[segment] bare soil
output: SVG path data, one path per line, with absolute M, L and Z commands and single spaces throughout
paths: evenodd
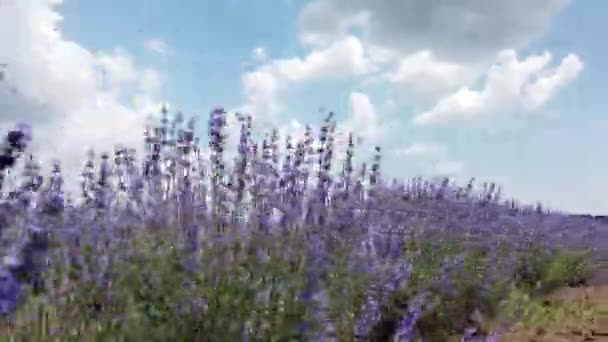
M 603 261 L 598 263 L 597 267 L 587 286 L 579 287 L 565 287 L 557 290 L 547 296 L 548 301 L 583 302 L 590 303 L 597 306 L 597 312 L 589 329 L 586 331 L 580 331 L 581 322 L 566 322 L 556 331 L 544 331 L 541 329 L 511 331 L 501 337 L 501 342 L 570 342 L 587 341 L 608 342 L 608 262 Z

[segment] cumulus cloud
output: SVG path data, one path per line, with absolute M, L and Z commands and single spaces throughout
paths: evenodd
M 342 77 L 363 80 L 366 84 L 381 83 L 396 86 L 411 96 L 418 104 L 427 105 L 459 89 L 458 94 L 438 104 L 437 111 L 456 106 L 465 114 L 485 109 L 478 92 L 463 87 L 479 79 L 491 64 L 498 52 L 506 48 L 515 50 L 526 45 L 545 31 L 554 15 L 567 6 L 570 0 L 508 1 L 493 0 L 481 1 L 454 1 L 380 0 L 371 2 L 360 0 L 313 0 L 301 10 L 298 17 L 299 39 L 310 51 L 306 56 L 273 60 L 267 60 L 266 50 L 257 47 L 253 53 L 255 60 L 267 62 L 244 75 L 242 80 L 247 101 L 242 110 L 271 115 L 283 110 L 281 98 L 291 83 Z M 530 81 L 520 96 L 527 108 L 541 107 L 559 87 L 576 77 L 578 57 L 574 56 L 566 63 L 569 68 L 552 78 L 537 72 L 533 77 L 542 77 L 542 81 Z
M 144 44 L 145 47 L 149 50 L 157 53 L 161 55 L 167 55 L 169 51 L 167 43 L 164 40 L 160 39 L 148 39 Z
M 571 54 L 564 58 L 556 68 L 547 68 L 552 58 L 549 52 L 539 55 L 532 55 L 520 61 L 514 50 L 504 50 L 498 54 L 497 62 L 488 70 L 484 87 L 480 90 L 474 90 L 468 87 L 462 87 L 457 91 L 440 99 L 434 107 L 427 111 L 416 115 L 413 122 L 418 125 L 425 125 L 457 119 L 474 119 L 481 116 L 490 115 L 518 103 L 522 105 L 529 110 L 536 110 L 546 103 L 556 92 L 560 88 L 576 79 L 583 67 L 581 60 L 575 55 Z
M 349 117 L 344 124 L 346 130 L 352 131 L 355 135 L 364 139 L 372 143 L 377 143 L 381 140 L 383 131 L 375 107 L 370 98 L 369 95 L 358 92 L 352 92 L 349 99 L 350 109 Z
M 280 91 L 285 90 L 290 83 L 354 76 L 367 74 L 373 70 L 373 64 L 369 59 L 361 43 L 358 38 L 350 36 L 335 42 L 324 49 L 314 50 L 303 58 L 293 58 L 272 60 L 256 69 L 243 75 L 242 80 L 247 101 L 241 110 L 256 114 L 272 115 L 283 109 L 280 99 Z
M 499 0 L 454 2 L 445 0 L 420 2 L 416 0 L 380 0 L 371 2 L 360 0 L 315 0 L 304 6 L 298 17 L 299 39 L 310 52 L 306 56 L 272 60 L 243 75 L 243 84 L 247 100 L 242 109 L 254 113 L 275 114 L 283 109 L 281 100 L 291 83 L 342 77 L 361 80 L 366 84 L 393 85 L 408 95 L 419 105 L 429 105 L 462 87 L 459 95 L 450 100 L 453 106 L 462 106 L 465 113 L 478 110 L 479 94 L 463 87 L 479 79 L 491 64 L 497 53 L 505 48 L 516 49 L 526 45 L 546 30 L 552 17 L 568 4 L 569 0 L 542 0 L 533 2 L 518 0 L 505 2 Z M 539 82 L 531 82 L 521 96 L 529 107 L 540 107 L 557 88 L 567 83 L 565 75 Z M 254 50 L 254 59 L 268 56 L 261 47 Z M 570 61 L 570 77 L 576 74 L 576 61 Z M 439 107 L 451 107 L 440 102 Z
M 4 127 L 19 119 L 33 122 L 34 139 L 31 151 L 48 168 L 50 159 L 58 158 L 62 161 L 69 180 L 78 173 L 84 155 L 84 147 L 91 146 L 98 152 L 111 150 L 116 142 L 140 149 L 143 124 L 146 114 L 159 108 L 158 98 L 162 83 L 162 76 L 156 69 L 139 67 L 125 51 L 118 49 L 108 52 L 95 53 L 89 49 L 64 37 L 60 25 L 63 19 L 59 12 L 60 0 L 23 0 L 16 2 L 4 2 L 0 8 L 0 42 L 0 60 L 7 65 L 4 80 L 0 84 L 0 123 Z M 77 184 L 67 183 L 68 188 L 74 189 Z
M 366 140 L 373 144 L 378 143 L 383 140 L 383 134 L 384 130 L 375 106 L 369 95 L 361 92 L 352 92 L 349 97 L 349 109 L 347 117 L 344 120 L 337 122 L 337 143 L 343 142 L 346 146 L 349 132 L 352 132 L 354 136 L 360 140 Z M 279 131 L 285 134 L 290 134 L 295 138 L 303 138 L 305 131 L 305 125 L 295 119 L 291 119 L 288 123 L 281 125 Z M 318 131 L 319 127 L 312 125 L 310 126 Z
M 365 82 L 383 86 L 388 85 L 395 86 L 417 103 L 425 105 L 479 78 L 492 62 L 499 51 L 507 48 L 516 50 L 527 45 L 546 31 L 553 17 L 569 4 L 571 0 L 540 0 L 536 1 L 516 0 L 455 1 L 383 0 L 372 1 L 358 0 L 314 0 L 306 5 L 299 14 L 298 20 L 299 38 L 304 45 L 315 50 L 324 49 L 339 40 L 356 35 L 368 54 L 375 67 L 385 71 L 380 78 L 368 78 Z
M 279 91 L 284 88 L 283 82 L 272 70 L 266 69 L 261 69 L 245 73 L 242 77 L 242 81 L 246 98 L 246 104 L 236 110 L 252 114 L 257 117 L 263 115 L 271 116 L 283 109 L 283 105 L 279 100 Z
M 392 84 L 400 86 L 414 93 L 418 96 L 425 97 L 433 97 L 458 87 L 464 83 L 469 82 L 476 76 L 476 70 L 466 65 L 452 62 L 439 60 L 432 51 L 426 50 L 408 55 L 400 59 L 395 69 L 388 72 L 384 75 L 385 79 Z
M 93 57 L 98 65 L 98 69 L 101 73 L 102 82 L 107 89 L 112 89 L 113 91 L 120 92 L 123 86 L 128 86 L 138 81 L 140 75 L 131 56 L 127 54 L 127 52 L 117 47 L 112 53 L 101 53 Z
M 377 112 L 374 104 L 369 95 L 359 92 L 352 92 L 349 97 L 349 109 L 347 117 L 337 123 L 335 135 L 333 154 L 336 161 L 340 161 L 344 159 L 348 143 L 349 133 L 352 132 L 355 139 L 354 143 L 357 144 L 365 142 L 370 147 L 382 142 L 385 131 Z M 303 141 L 305 134 L 305 130 L 306 124 L 301 122 L 296 119 L 292 119 L 287 122 L 277 125 L 282 145 L 287 134 L 291 136 L 294 142 L 299 141 Z M 320 125 L 312 123 L 310 126 L 317 138 L 320 131 Z M 359 150 L 355 155 L 355 160 L 362 157 Z M 236 136 L 236 128 L 232 131 Z M 236 146 L 236 139 L 232 144 Z M 315 140 L 315 144 L 318 144 L 318 140 Z M 365 155 L 369 154 L 364 152 L 362 153 Z M 284 145 L 279 147 L 283 149 Z M 336 170 L 340 170 L 339 166 Z
M 345 75 L 362 75 L 370 71 L 371 64 L 365 53 L 363 46 L 358 38 L 351 36 L 341 40 L 337 41 L 326 49 L 312 52 L 303 59 L 297 58 L 278 60 L 272 64 L 279 74 L 291 81 L 298 81 L 313 80 L 328 77 L 339 77 Z
M 570 54 L 564 58 L 559 67 L 553 71 L 542 77 L 538 77 L 535 81 L 525 84 L 523 91 L 523 101 L 525 106 L 530 110 L 534 110 L 547 103 L 556 91 L 560 88 L 566 85 L 576 79 L 583 68 L 583 64 L 579 57 L 573 54 Z
M 427 49 L 435 52 L 441 57 L 461 60 L 481 58 L 491 56 L 504 47 L 520 48 L 526 45 L 545 31 L 550 23 L 551 18 L 568 4 L 570 0 L 513 0 L 509 1 L 497 0 L 476 1 L 472 0 L 458 1 L 442 0 L 430 1 L 408 0 L 315 0 L 304 7 L 299 16 L 299 29 L 301 41 L 310 46 L 325 46 L 342 37 L 347 36 L 357 29 L 367 43 L 407 53 L 412 53 Z

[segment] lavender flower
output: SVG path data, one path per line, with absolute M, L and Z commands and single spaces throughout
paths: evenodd
M 19 282 L 11 272 L 3 268 L 0 271 L 0 313 L 3 315 L 8 315 L 14 312 L 18 305 L 21 300 L 23 293 L 21 286 Z
M 395 335 L 395 341 L 403 342 L 407 342 L 411 341 L 414 335 L 414 330 L 416 323 L 422 314 L 423 312 L 423 306 L 427 298 L 427 294 L 422 294 L 413 299 L 409 306 L 408 310 L 401 320 L 398 325 L 397 331 Z

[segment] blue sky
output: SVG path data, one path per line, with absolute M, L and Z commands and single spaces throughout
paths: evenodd
M 291 57 L 301 52 L 297 42 L 295 20 L 299 8 L 284 1 L 188 1 L 179 7 L 168 1 L 120 1 L 116 0 L 99 2 L 67 0 L 61 12 L 66 16 L 64 27 L 65 36 L 93 49 L 110 50 L 119 45 L 125 47 L 138 62 L 159 66 L 169 76 L 164 95 L 186 112 L 199 111 L 219 103 L 237 103 L 243 99 L 241 77 L 255 47 L 262 46 L 278 56 Z M 166 57 L 152 53 L 145 47 L 145 42 L 151 39 L 159 39 L 165 41 L 172 53 Z M 116 10 L 123 14 L 117 16 Z
M 68 173 L 76 174 L 87 144 L 99 150 L 110 148 L 117 141 L 139 145 L 144 116 L 164 102 L 186 114 L 202 114 L 200 128 L 204 134 L 206 116 L 212 106 L 221 105 L 230 111 L 251 111 L 260 127 L 274 125 L 286 132 L 300 132 L 302 124 L 320 122 L 320 106 L 335 111 L 344 130 L 354 129 L 369 145 L 380 144 L 385 150 L 384 171 L 390 176 L 449 175 L 462 183 L 472 176 L 502 184 L 505 194 L 529 202 L 539 200 L 553 208 L 573 212 L 608 213 L 607 158 L 600 157 L 608 142 L 608 122 L 604 112 L 603 82 L 608 76 L 608 51 L 602 42 L 608 3 L 597 0 L 579 1 L 557 0 L 468 1 L 376 0 L 298 0 L 187 1 L 135 0 L 128 1 L 22 0 L 0 4 L 0 63 L 7 64 L 4 83 L 0 83 L 0 128 L 8 127 L 17 119 L 32 120 L 38 141 L 33 147 L 43 164 L 56 156 L 63 160 Z

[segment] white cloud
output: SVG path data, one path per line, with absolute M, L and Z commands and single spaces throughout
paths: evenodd
M 534 110 L 546 103 L 559 88 L 574 80 L 583 68 L 583 64 L 577 56 L 572 54 L 563 59 L 560 65 L 553 69 L 546 69 L 551 60 L 551 54 L 547 52 L 541 55 L 532 55 L 520 61 L 515 51 L 511 50 L 504 50 L 498 54 L 498 60 L 488 71 L 483 89 L 475 90 L 465 87 L 439 100 L 433 108 L 414 117 L 413 123 L 420 125 L 425 125 L 455 119 L 473 119 L 486 115 L 490 115 L 518 103 L 522 104 L 529 110 Z
M 279 99 L 279 92 L 283 87 L 280 78 L 270 70 L 265 69 L 258 70 L 246 73 L 242 77 L 242 81 L 246 98 L 246 104 L 236 110 L 252 114 L 256 117 L 270 116 L 282 110 L 283 106 Z
M 547 103 L 556 91 L 560 88 L 575 80 L 583 68 L 583 62 L 575 55 L 571 54 L 564 58 L 564 59 L 560 65 L 554 72 L 542 77 L 537 78 L 536 81 L 526 84 L 523 90 L 523 97 L 524 105 L 530 110 L 534 110 Z
M 434 53 L 428 50 L 425 50 L 403 57 L 399 62 L 396 68 L 384 76 L 390 83 L 404 87 L 420 96 L 435 96 L 454 89 L 460 86 L 464 83 L 470 82 L 476 75 L 476 71 L 472 68 L 462 64 L 438 60 Z
M 312 52 L 303 59 L 297 58 L 278 60 L 274 62 L 272 67 L 275 68 L 277 73 L 289 81 L 298 81 L 317 80 L 321 78 L 362 75 L 371 71 L 371 64 L 359 39 L 355 37 L 351 36 L 342 40 L 336 41 L 326 49 Z
M 145 47 L 149 50 L 157 53 L 161 55 L 167 55 L 169 51 L 167 43 L 163 40 L 159 39 L 148 39 L 144 44 Z
M 475 91 L 465 87 L 481 76 L 500 50 L 506 47 L 518 48 L 526 45 L 545 31 L 551 18 L 568 4 L 568 0 L 542 0 L 532 3 L 524 0 L 504 1 L 465 2 L 457 4 L 444 0 L 423 3 L 412 0 L 382 0 L 371 2 L 360 0 L 314 0 L 300 11 L 298 22 L 301 43 L 312 50 L 306 56 L 273 60 L 242 76 L 247 102 L 242 108 L 255 114 L 273 115 L 283 110 L 282 99 L 292 82 L 301 82 L 345 77 L 363 81 L 367 85 L 394 85 L 413 97 L 414 104 L 427 106 L 442 98 L 435 108 L 417 117 L 416 123 L 434 121 L 436 117 L 459 116 L 442 112 L 458 112 L 461 117 L 478 116 L 480 112 L 501 106 L 500 101 L 508 102 L 514 96 L 511 92 L 516 91 L 518 99 L 528 108 L 538 107 L 548 100 L 553 92 L 578 74 L 574 60 L 559 75 L 547 78 L 546 70 L 526 71 L 526 66 L 544 60 L 544 55 L 526 59 L 516 75 L 509 80 L 510 75 L 492 75 L 502 71 L 493 69 L 508 68 L 503 73 L 508 74 L 513 63 L 509 58 L 516 59 L 503 51 L 501 59 L 488 72 L 489 89 L 493 88 L 490 80 L 495 79 L 495 83 L 506 82 L 493 91 Z M 263 48 L 256 48 L 253 53 L 256 60 L 268 57 Z M 530 83 L 525 90 L 515 89 L 518 82 Z M 531 78 L 542 77 L 542 81 L 535 83 L 525 77 Z
M 361 0 L 315 0 L 304 7 L 299 15 L 300 41 L 311 50 L 306 56 L 273 60 L 242 76 L 248 103 L 243 107 L 249 111 L 271 115 L 283 110 L 281 98 L 291 83 L 345 77 L 360 80 L 363 76 L 365 84 L 390 85 L 398 87 L 421 105 L 427 105 L 476 80 L 500 50 L 507 46 L 517 47 L 524 46 L 544 31 L 551 17 L 567 4 L 567 0 L 541 0 L 533 4 L 523 0 L 506 2 L 495 0 L 454 4 L 443 0 L 435 2 L 384 0 L 369 2 Z M 452 104 L 441 104 L 441 107 L 456 107 L 466 115 L 486 108 L 478 94 L 463 87 L 457 97 L 450 100 Z M 550 83 L 540 82 L 536 87 L 546 88 L 549 95 L 560 83 L 555 80 Z M 264 49 L 258 47 L 254 52 L 254 58 L 267 57 Z M 528 103 L 546 101 L 537 96 L 528 96 Z
M 161 89 L 164 82 L 160 73 L 156 70 L 152 68 L 143 68 L 139 73 L 138 81 L 139 89 L 143 92 L 147 94 L 159 94 Z
M 359 31 L 367 44 L 399 51 L 403 54 L 410 54 L 425 49 L 436 52 L 441 58 L 468 60 L 491 58 L 496 52 L 505 47 L 521 48 L 546 30 L 552 17 L 568 4 L 570 0 L 510 0 L 459 1 L 441 0 L 430 1 L 410 0 L 316 0 L 308 3 L 300 13 L 298 21 L 301 41 L 310 46 L 321 47 L 351 34 L 355 30 Z
M 320 50 L 348 37 L 357 36 L 375 69 L 387 69 L 379 78 L 374 75 L 364 80 L 365 84 L 383 86 L 387 83 L 398 88 L 416 104 L 425 106 L 458 89 L 475 81 L 492 62 L 499 51 L 508 48 L 518 49 L 527 45 L 546 31 L 552 18 L 569 4 L 571 0 L 540 0 L 536 1 L 518 0 L 507 1 L 495 0 L 454 2 L 447 0 L 430 1 L 408 0 L 314 0 L 305 5 L 298 16 L 299 40 L 307 47 Z M 470 96 L 468 92 L 463 92 L 462 97 Z
M 332 78 L 337 78 L 363 75 L 374 70 L 373 64 L 369 59 L 358 38 L 352 37 L 337 41 L 324 49 L 312 51 L 303 58 L 294 58 L 273 60 L 252 71 L 245 73 L 242 78 L 247 103 L 239 109 L 255 114 L 272 115 L 283 109 L 280 99 L 280 92 L 286 89 L 289 84 L 295 82 L 301 82 Z
M 307 4 L 299 14 L 299 25 L 300 33 L 299 38 L 305 45 L 318 48 L 329 45 L 334 41 L 350 35 L 350 28 L 366 26 L 370 24 L 370 16 L 368 12 L 364 11 L 353 12 L 346 15 L 342 15 L 336 11 L 334 12 L 330 4 L 326 1 L 317 1 Z
M 131 56 L 127 54 L 124 50 L 117 48 L 110 54 L 101 53 L 96 58 L 99 65 L 98 69 L 101 73 L 103 82 L 106 87 L 116 92 L 120 92 L 124 86 L 128 86 L 137 81 L 140 76 L 139 73 Z
M 382 138 L 383 131 L 379 121 L 378 115 L 376 111 L 375 106 L 368 95 L 360 92 L 352 92 L 349 99 L 350 109 L 350 116 L 344 124 L 345 130 L 351 130 L 355 136 L 361 137 L 373 143 L 379 142 Z
M 349 133 L 353 133 L 354 145 L 364 144 L 364 149 L 357 149 L 353 161 L 356 163 L 363 158 L 368 158 L 372 148 L 376 145 L 381 145 L 385 136 L 385 127 L 382 123 L 378 114 L 374 103 L 368 94 L 360 92 L 352 92 L 349 97 L 349 110 L 348 115 L 344 120 L 337 122 L 334 147 L 334 156 L 338 163 L 335 171 L 340 170 L 342 161 L 344 160 L 348 146 Z
M 34 134 L 33 144 L 29 152 L 34 153 L 48 168 L 51 158 L 59 158 L 63 163 L 69 189 L 74 190 L 77 185 L 76 177 L 84 157 L 84 146 L 94 147 L 97 152 L 111 151 L 115 143 L 123 143 L 141 151 L 143 122 L 147 113 L 158 108 L 162 79 L 159 73 L 153 69 L 139 67 L 125 51 L 117 48 L 111 52 L 98 54 L 64 37 L 60 25 L 63 19 L 58 10 L 61 0 L 22 0 L 18 2 L 7 2 L 0 6 L 0 41 L 0 61 L 7 64 L 5 79 L 0 85 L 0 123 L 4 127 L 15 120 L 26 120 L 32 122 Z
M 436 143 L 416 143 L 403 148 L 394 149 L 393 154 L 397 157 L 419 157 L 434 156 L 442 153 L 446 150 L 444 146 Z
M 341 121 L 337 122 L 333 152 L 336 161 L 340 161 L 344 159 L 348 143 L 348 136 L 351 131 L 355 139 L 355 145 L 364 142 L 368 147 L 372 147 L 376 144 L 380 144 L 383 140 L 385 131 L 377 112 L 374 104 L 369 95 L 358 92 L 352 92 L 349 97 L 349 109 L 348 116 Z M 294 143 L 304 138 L 306 124 L 301 122 L 296 119 L 292 119 L 287 122 L 280 124 L 274 123 L 278 128 L 281 138 L 282 145 L 286 136 L 290 133 Z M 317 138 L 320 130 L 320 124 L 309 124 L 314 133 Z M 234 138 L 238 134 L 236 129 L 232 129 L 231 133 Z M 362 157 L 359 150 L 355 155 L 355 160 Z M 236 146 L 237 141 L 235 139 L 230 146 Z M 363 151 L 364 156 L 369 154 Z M 315 140 L 315 144 L 318 144 L 318 140 Z M 336 170 L 341 169 L 338 166 Z M 284 146 L 280 146 L 282 150 Z
M 349 109 L 348 116 L 342 121 L 337 123 L 337 128 L 336 135 L 340 137 L 337 140 L 343 141 L 346 145 L 346 140 L 350 131 L 356 137 L 368 141 L 373 144 L 382 141 L 384 131 L 374 104 L 369 95 L 359 92 L 352 92 L 349 97 Z M 279 125 L 279 131 L 283 134 L 291 134 L 294 139 L 304 137 L 305 125 L 296 119 L 292 119 L 286 123 Z M 317 125 L 309 124 L 313 129 L 319 131 Z

